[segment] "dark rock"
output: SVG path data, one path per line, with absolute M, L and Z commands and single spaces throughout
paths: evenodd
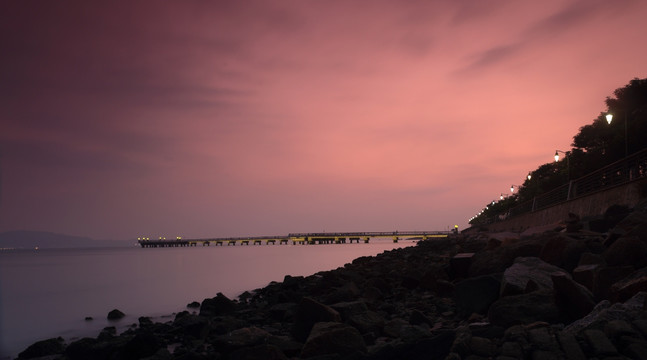
M 566 231 L 569 232 L 576 232 L 582 229 L 582 225 L 580 222 L 580 218 L 577 214 L 571 213 L 569 213 L 567 219 L 564 221 L 566 225 Z
M 73 342 L 66 347 L 65 354 L 70 360 L 84 360 L 88 359 L 99 360 L 106 360 L 111 359 L 114 354 L 118 353 L 128 340 L 124 338 L 116 337 L 108 341 L 101 341 L 91 338 L 83 338 Z
M 222 349 L 229 352 L 240 348 L 260 345 L 268 342 L 272 335 L 265 330 L 255 327 L 247 327 L 235 330 L 234 330 L 227 334 L 217 336 L 213 338 L 212 342 L 218 349 Z
M 288 357 L 277 347 L 273 345 L 265 344 L 250 347 L 242 348 L 234 351 L 228 355 L 228 360 L 288 360 Z
M 639 292 L 643 291 L 647 291 L 647 268 L 643 268 L 620 280 L 613 284 L 610 290 L 610 300 L 613 302 L 624 302 Z
M 559 310 L 554 301 L 554 297 L 552 291 L 545 291 L 536 291 L 532 293 L 503 297 L 498 300 L 491 305 L 488 314 L 488 318 L 492 324 L 507 327 L 517 324 L 529 324 L 537 321 L 556 322 L 560 322 L 560 315 Z
M 495 355 L 497 351 L 497 345 L 489 339 L 481 337 L 472 336 L 469 341 L 469 347 L 471 351 L 474 355 L 486 357 L 491 357 Z
M 454 297 L 457 308 L 462 314 L 467 315 L 474 313 L 486 314 L 489 306 L 499 298 L 499 294 L 501 283 L 498 277 L 491 275 L 482 276 L 466 279 L 457 283 L 455 286 Z
M 526 291 L 530 280 L 537 286 L 532 290 L 552 290 L 553 286 L 551 274 L 557 272 L 563 272 L 563 269 L 545 262 L 537 257 L 519 257 L 515 259 L 514 264 L 505 270 L 501 282 L 501 296 L 520 294 Z
M 196 301 L 194 301 L 192 302 L 188 304 L 187 303 L 187 308 L 194 308 L 192 309 L 198 308 L 200 307 L 200 303 Z
M 474 254 L 469 270 L 470 276 L 477 276 L 503 272 L 507 268 L 511 266 L 517 257 L 538 257 L 543 247 L 545 239 L 537 237 L 533 238 L 525 238 L 509 244 L 505 244 L 493 250 L 484 251 Z
M 110 340 L 116 336 L 117 332 L 116 328 L 113 326 L 109 326 L 111 327 L 107 327 L 103 328 L 97 338 L 100 341 Z
M 640 319 L 643 314 L 645 302 L 647 299 L 647 292 L 642 292 L 635 295 L 630 299 L 622 303 L 618 303 L 612 304 L 607 300 L 599 302 L 590 313 L 581 319 L 577 320 L 565 327 L 563 331 L 568 332 L 575 335 L 586 329 L 603 329 L 608 322 L 614 320 L 622 320 L 630 322 L 636 319 Z
M 614 267 L 602 267 L 597 272 L 595 281 L 593 287 L 593 294 L 597 300 L 610 299 L 612 286 L 617 282 L 625 278 L 634 272 L 633 266 L 616 266 Z
M 610 340 L 606 336 L 602 331 L 595 329 L 589 329 L 582 332 L 585 338 L 593 350 L 594 354 L 598 356 L 608 356 L 617 355 L 618 351 Z
M 566 356 L 566 359 L 573 360 L 585 360 L 586 357 L 579 344 L 576 338 L 572 334 L 565 332 L 561 332 L 557 334 L 557 338 Z
M 563 317 L 573 320 L 578 319 L 588 314 L 595 306 L 593 295 L 587 288 L 574 281 L 565 273 L 558 272 L 551 275 L 556 303 L 560 309 Z
M 582 253 L 589 251 L 586 241 L 574 238 L 564 234 L 560 234 L 550 237 L 548 240 L 543 246 L 539 258 L 548 263 L 564 269 L 570 272 L 578 265 Z
M 149 332 L 144 332 L 136 335 L 123 346 L 122 353 L 123 359 L 131 359 L 133 360 L 140 359 L 154 355 L 160 348 L 165 345 L 160 338 Z
M 173 327 L 177 330 L 175 331 L 185 335 L 190 336 L 197 339 L 203 339 L 207 336 L 209 328 L 209 323 L 208 319 L 202 316 L 189 314 L 182 316 L 176 317 L 173 323 Z
M 293 321 L 295 314 L 297 303 L 281 303 L 273 305 L 269 308 L 269 314 L 272 319 L 279 321 Z
M 307 339 L 314 324 L 318 322 L 341 322 L 341 317 L 339 313 L 331 307 L 318 302 L 313 299 L 306 297 L 304 297 L 298 305 L 297 307 L 294 326 L 292 334 L 298 340 L 303 342 Z
M 572 273 L 573 280 L 583 285 L 592 292 L 594 288 L 595 281 L 600 265 L 598 264 L 592 264 L 590 265 L 581 265 L 574 269 Z
M 632 266 L 635 268 L 640 268 L 647 265 L 647 244 L 636 236 L 629 236 L 627 237 L 622 237 L 617 240 L 605 251 L 604 256 L 606 263 L 610 266 Z
M 352 302 L 343 302 L 330 305 L 331 308 L 337 311 L 340 315 L 342 320 L 346 320 L 353 315 L 365 313 L 368 311 L 368 308 L 365 301 L 354 301 Z
M 323 355 L 348 356 L 354 354 L 367 354 L 367 349 L 362 337 L 358 330 L 348 325 L 335 322 L 318 322 L 312 328 L 312 330 L 304 345 L 301 355 L 301 357 L 306 358 Z
M 236 309 L 236 304 L 231 300 L 221 293 L 218 293 L 215 298 L 210 298 L 204 299 L 200 307 L 200 316 L 211 317 L 226 314 L 231 312 Z
M 65 351 L 65 346 L 63 338 L 59 337 L 45 340 L 39 341 L 31 345 L 23 351 L 18 355 L 18 359 L 28 359 L 61 354 Z
M 364 313 L 354 314 L 349 317 L 347 321 L 348 324 L 354 327 L 362 334 L 372 333 L 376 335 L 382 334 L 385 321 L 383 317 L 377 313 L 370 310 Z
M 109 320 L 118 320 L 124 317 L 125 315 L 124 313 L 117 309 L 114 309 L 108 313 L 107 318 Z

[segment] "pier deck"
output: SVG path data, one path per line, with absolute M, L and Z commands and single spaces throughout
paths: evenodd
M 332 244 L 359 243 L 369 243 L 370 239 L 375 238 L 392 238 L 394 243 L 406 238 L 418 238 L 421 240 L 426 240 L 430 238 L 447 237 L 451 232 L 447 231 L 397 231 L 395 232 L 362 232 L 340 233 L 293 233 L 283 236 L 236 237 L 220 238 L 185 239 L 179 238 L 167 240 L 165 239 L 138 239 L 138 242 L 142 248 L 175 247 L 216 246 L 255 245 L 273 245 L 277 244 L 282 245 Z

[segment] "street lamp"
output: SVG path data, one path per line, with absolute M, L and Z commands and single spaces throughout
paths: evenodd
M 507 194 L 501 193 L 500 196 L 500 200 L 503 200 L 504 198 L 505 196 L 506 198 Z
M 532 178 L 531 173 L 530 171 L 527 176 L 527 179 L 530 180 L 531 180 L 531 176 Z
M 511 185 L 510 189 L 511 193 L 514 193 L 515 189 L 515 187 L 518 189 L 522 186 L 518 185 L 513 185 L 515 184 Z
M 560 157 L 559 158 L 559 153 L 561 153 L 565 154 L 567 162 L 567 174 L 570 181 L 570 166 L 569 153 L 568 151 L 556 150 L 554 157 L 555 158 L 555 162 L 558 162 Z

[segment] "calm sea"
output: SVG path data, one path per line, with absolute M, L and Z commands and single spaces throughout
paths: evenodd
M 284 275 L 305 276 L 339 267 L 358 257 L 373 255 L 396 248 L 413 245 L 412 241 L 401 241 L 396 244 L 389 240 L 372 239 L 370 244 L 222 246 L 183 248 L 163 248 L 143 249 L 138 247 L 126 248 L 15 250 L 0 251 L 0 359 L 12 358 L 35 341 L 61 336 L 68 341 L 85 336 L 95 337 L 105 326 L 117 326 L 119 331 L 136 322 L 139 316 L 149 316 L 158 321 L 172 320 L 171 314 L 186 309 L 186 304 L 215 296 L 218 291 L 234 299 L 243 292 L 262 287 L 273 281 L 283 281 Z M 109 311 L 116 308 L 128 315 L 117 323 L 109 323 L 106 318 Z M 93 317 L 92 321 L 86 321 L 85 317 Z

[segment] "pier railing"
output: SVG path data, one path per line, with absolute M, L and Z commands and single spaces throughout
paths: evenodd
M 244 245 L 277 244 L 287 244 L 291 242 L 293 244 L 329 244 L 333 243 L 338 244 L 361 242 L 368 243 L 371 238 L 390 237 L 395 242 L 405 237 L 415 237 L 425 240 L 429 238 L 440 237 L 446 237 L 452 232 L 448 231 L 396 231 L 392 232 L 339 232 L 335 233 L 331 232 L 311 233 L 291 233 L 287 235 L 275 236 L 237 237 L 215 238 L 185 239 L 180 238 L 167 240 L 166 239 L 152 240 L 147 239 L 138 241 L 141 247 L 147 248 L 151 247 L 175 247 L 196 246 L 199 244 L 203 246 L 217 245 L 233 245 L 240 244 Z

